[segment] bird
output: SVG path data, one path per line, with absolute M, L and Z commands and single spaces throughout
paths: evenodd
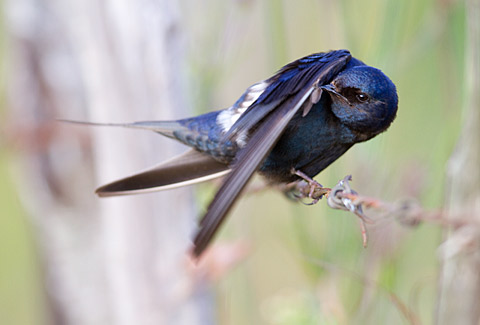
M 104 123 L 78 122 L 90 125 L 117 126 L 149 130 L 178 141 L 190 147 L 189 151 L 140 173 L 117 180 L 97 188 L 96 193 L 101 197 L 139 193 L 173 188 L 192 184 L 224 176 L 224 180 L 200 222 L 193 244 L 192 255 L 198 258 L 203 254 L 249 180 L 257 172 L 270 184 L 298 184 L 302 182 L 317 184 L 313 178 L 336 160 L 355 144 L 366 141 L 385 131 L 395 119 L 398 107 L 398 97 L 395 85 L 381 70 L 367 65 L 352 56 L 348 50 L 333 50 L 309 55 L 287 64 L 271 77 L 249 87 L 231 107 L 184 119 L 169 121 L 147 121 L 128 123 Z

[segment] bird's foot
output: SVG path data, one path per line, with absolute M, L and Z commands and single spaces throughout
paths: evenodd
M 380 202 L 361 196 L 351 188 L 349 181 L 351 181 L 351 174 L 340 180 L 335 187 L 331 188 L 324 187 L 304 173 L 296 170 L 292 170 L 292 174 L 299 176 L 303 180 L 287 184 L 281 188 L 286 195 L 307 205 L 315 205 L 324 195 L 327 199 L 327 203 L 330 208 L 353 212 L 359 218 L 363 242 L 363 246 L 366 247 L 368 242 L 368 235 L 366 225 L 374 223 L 372 219 L 368 218 L 363 211 L 363 206 L 370 207 L 378 207 Z M 302 200 L 308 198 L 313 201 L 305 204 Z
M 292 169 L 292 174 L 296 175 L 303 179 L 303 181 L 294 183 L 294 187 L 297 193 L 295 197 L 300 200 L 307 198 L 313 200 L 309 203 L 305 203 L 302 201 L 305 205 L 313 205 L 317 203 L 323 196 L 328 194 L 331 190 L 330 188 L 324 188 L 321 184 L 314 180 L 304 173 L 299 170 Z

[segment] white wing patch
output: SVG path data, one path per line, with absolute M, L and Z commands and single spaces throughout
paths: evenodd
M 228 132 L 238 119 L 246 110 L 249 107 L 256 101 L 269 85 L 266 81 L 262 81 L 253 85 L 249 87 L 236 103 L 232 106 L 219 113 L 217 117 L 217 122 L 222 128 L 224 132 Z M 246 134 L 240 134 L 236 140 L 237 144 L 241 147 L 246 146 Z
M 247 108 L 240 110 L 233 110 L 231 106 L 230 108 L 226 109 L 217 115 L 217 124 L 219 124 L 222 128 L 224 132 L 228 132 L 228 131 L 243 113 L 246 109 Z

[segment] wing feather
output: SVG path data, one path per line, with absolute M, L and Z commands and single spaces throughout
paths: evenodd
M 325 53 L 318 53 L 307 56 L 290 63 L 283 67 L 273 76 L 262 83 L 268 85 L 255 101 L 242 114 L 225 135 L 224 141 L 233 140 L 241 134 L 247 134 L 263 119 L 280 105 L 285 100 L 305 88 L 320 74 L 322 74 L 322 79 L 320 84 L 327 84 L 345 65 L 351 58 L 350 52 L 346 50 L 338 50 Z M 333 63 L 339 60 L 344 63 L 335 66 L 330 69 L 325 69 Z
M 184 153 L 145 171 L 136 174 L 110 183 L 100 187 L 95 192 L 101 197 L 136 194 L 169 189 L 190 185 L 220 177 L 226 174 L 230 171 L 228 166 L 217 161 L 208 155 L 193 149 Z

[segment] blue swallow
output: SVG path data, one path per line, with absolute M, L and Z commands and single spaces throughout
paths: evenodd
M 282 184 L 305 181 L 311 182 L 315 176 L 337 159 L 356 143 L 367 141 L 387 129 L 396 117 L 398 99 L 395 84 L 381 71 L 354 58 L 347 49 L 309 55 L 287 64 L 271 77 L 249 87 L 237 101 L 229 108 L 190 118 L 173 121 L 151 121 L 122 124 L 111 124 L 85 123 L 96 125 L 111 125 L 150 130 L 184 143 L 192 149 L 147 171 L 112 182 L 97 189 L 96 193 L 102 197 L 138 193 L 147 191 L 168 189 L 200 182 L 227 175 L 200 223 L 198 232 L 194 240 L 194 256 L 200 256 L 210 242 L 235 201 L 254 173 L 259 172 L 270 184 Z

